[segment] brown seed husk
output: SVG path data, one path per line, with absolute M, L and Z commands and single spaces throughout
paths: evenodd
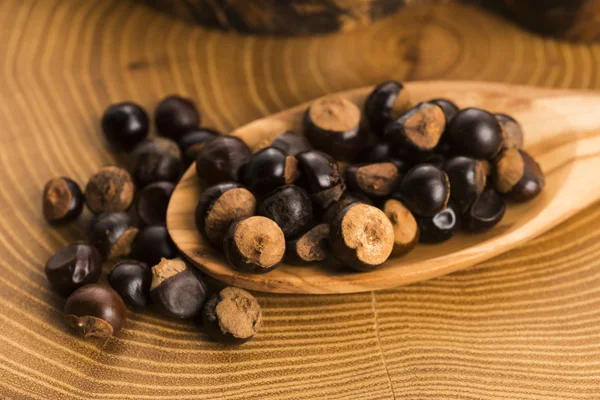
M 482 193 L 486 187 L 487 179 L 487 171 L 485 162 L 477 161 L 475 168 L 475 173 L 476 193 Z M 487 165 L 489 166 L 489 162 Z
M 407 112 L 412 108 L 412 103 L 410 99 L 410 95 L 408 90 L 406 88 L 402 88 L 397 97 L 390 111 L 390 119 L 394 120 L 398 118 Z
M 434 104 L 424 104 L 405 120 L 403 126 L 404 134 L 408 140 L 421 150 L 432 150 L 438 143 L 445 128 L 446 123 L 445 119 L 445 115 L 441 107 Z
M 61 178 L 56 178 L 51 180 L 45 185 L 43 193 L 44 193 L 43 200 L 43 213 L 45 218 L 50 221 L 54 221 L 63 218 L 68 213 L 72 199 L 72 194 L 66 181 Z
M 399 256 L 407 253 L 415 247 L 419 238 L 419 229 L 416 220 L 410 211 L 399 201 L 394 199 L 390 199 L 385 203 L 383 211 L 390 221 L 392 223 L 394 235 L 394 248 L 392 252 L 392 256 Z
M 297 159 L 293 156 L 287 156 L 285 160 L 284 179 L 286 184 L 291 184 L 299 177 L 298 164 Z
M 369 194 L 377 196 L 386 196 L 390 195 L 397 183 L 399 178 L 398 168 L 392 163 L 377 163 L 359 167 L 356 172 L 356 180 L 358 185 L 361 190 Z
M 353 103 L 341 96 L 337 95 L 331 95 L 318 99 L 312 103 L 309 110 L 309 117 L 313 124 L 323 130 L 333 132 L 345 132 L 356 128 L 360 124 L 361 113 L 359 108 Z
M 323 208 L 327 208 L 328 207 L 340 199 L 344 192 L 346 188 L 345 184 L 342 183 L 333 187 L 311 195 L 311 199 L 316 203 Z
M 492 172 L 492 167 L 491 163 L 487 160 L 480 160 L 476 161 L 480 164 L 480 167 L 485 175 L 487 177 L 491 176 Z
M 376 266 L 381 264 L 387 260 L 392 252 L 394 244 L 394 232 L 393 227 L 390 221 L 383 212 L 375 207 L 358 203 L 351 206 L 345 214 L 341 223 L 341 236 L 347 248 L 355 250 L 355 258 L 361 263 L 370 266 Z
M 172 259 L 168 259 L 162 258 L 160 262 L 156 266 L 152 267 L 152 281 L 150 290 L 153 290 L 157 287 L 164 281 L 186 270 L 186 265 L 184 261 L 179 258 Z
M 505 149 L 521 149 L 523 146 L 523 132 L 521 126 L 517 122 L 510 118 L 503 116 L 496 115 L 496 117 L 501 126 L 503 138 L 503 145 Z
M 130 227 L 119 237 L 112 247 L 107 257 L 108 260 L 112 260 L 121 257 L 127 256 L 131 253 L 132 249 L 132 244 L 139 230 L 134 227 Z
M 507 193 L 512 190 L 514 186 L 518 184 L 523 177 L 525 166 L 522 156 L 517 149 L 511 149 L 505 151 L 499 158 L 496 163 L 495 174 L 495 188 L 501 193 Z
M 299 258 L 305 262 L 322 261 L 329 255 L 329 246 L 328 242 L 329 234 L 329 224 L 321 224 L 316 226 L 303 235 L 296 243 L 296 253 Z
M 223 334 L 229 334 L 238 339 L 248 339 L 255 335 L 262 326 L 262 314 L 261 307 L 253 296 L 245 290 L 234 287 L 227 287 L 219 292 L 220 301 L 216 304 L 215 311 L 216 317 L 220 329 Z
M 79 317 L 73 314 L 64 315 L 68 325 L 79 334 L 85 337 L 94 337 L 107 338 L 113 336 L 113 327 L 106 320 L 92 316 L 85 316 Z
M 233 188 L 222 194 L 215 202 L 212 207 L 207 213 L 205 220 L 205 232 L 209 240 L 213 243 L 221 245 L 229 227 L 233 221 L 246 218 L 255 214 L 256 208 L 256 198 L 251 192 L 244 188 Z
M 283 233 L 277 224 L 273 221 L 265 217 L 256 216 L 245 219 L 236 226 L 233 239 L 238 252 L 246 262 L 256 265 L 263 268 L 270 268 L 281 261 L 285 252 L 285 238 Z
M 133 200 L 135 188 L 131 176 L 125 169 L 114 166 L 105 166 L 90 178 L 85 190 L 85 195 L 87 203 L 91 211 L 95 213 L 108 212 L 118 212 L 125 211 L 131 204 Z

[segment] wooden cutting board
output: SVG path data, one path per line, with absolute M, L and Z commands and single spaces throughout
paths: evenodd
M 373 84 L 384 79 L 470 79 L 567 88 L 600 88 L 600 46 L 572 45 L 540 38 L 472 8 L 457 6 L 416 8 L 361 32 L 294 40 L 246 37 L 209 31 L 180 23 L 139 4 L 122 1 L 46 0 L 5 0 L 0 2 L 0 399 L 278 399 L 596 399 L 600 385 L 600 206 L 593 206 L 547 234 L 499 258 L 449 276 L 393 290 L 334 296 L 257 295 L 265 313 L 265 327 L 254 340 L 237 349 L 227 349 L 208 341 L 191 323 L 170 321 L 149 312 L 133 314 L 121 335 L 107 341 L 82 341 L 72 336 L 62 323 L 63 300 L 51 291 L 43 273 L 43 263 L 56 249 L 83 236 L 83 224 L 51 230 L 41 218 L 40 192 L 47 178 L 69 174 L 82 185 L 98 166 L 117 161 L 107 150 L 98 129 L 99 116 L 108 103 L 132 98 L 151 109 L 160 97 L 176 92 L 198 99 L 206 125 L 227 131 L 254 119 L 331 92 Z

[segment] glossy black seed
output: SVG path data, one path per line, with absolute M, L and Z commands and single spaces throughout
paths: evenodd
M 43 191 L 42 202 L 42 209 L 45 219 L 52 224 L 62 224 L 74 221 L 81 215 L 85 202 L 83 194 L 78 184 L 69 178 L 65 177 L 60 177 L 52 179 L 46 183 Z
M 241 176 L 241 168 L 250 160 L 252 155 L 250 149 L 241 139 L 231 136 L 219 136 L 206 143 L 198 153 L 196 157 L 196 166 L 197 176 L 203 184 L 208 186 L 223 182 L 231 181 L 236 182 L 240 180 Z
M 195 161 L 197 155 L 202 148 L 207 142 L 222 134 L 214 129 L 203 127 L 197 127 L 189 130 L 182 134 L 178 141 L 178 145 L 183 153 L 185 163 L 188 165 Z
M 115 290 L 106 285 L 94 284 L 88 284 L 78 289 L 70 295 L 66 302 L 64 310 L 66 323 L 76 332 L 85 338 L 92 337 L 108 338 L 119 333 L 127 318 L 128 311 L 123 301 Z
M 460 215 L 452 202 L 450 202 L 447 208 L 432 217 L 417 217 L 417 222 L 420 232 L 420 243 L 435 244 L 444 242 L 453 237 L 460 227 Z
M 486 186 L 487 180 L 486 171 L 483 162 L 469 157 L 461 156 L 449 159 L 445 164 L 444 169 L 450 182 L 451 192 L 451 197 L 458 207 L 461 213 L 466 211 L 472 204 L 483 192 Z
M 126 212 L 119 212 L 117 213 L 105 213 L 97 215 L 92 222 L 90 236 L 90 241 L 100 252 L 103 258 L 109 260 L 128 256 L 131 252 L 132 242 L 138 233 L 138 229 L 134 226 L 132 218 Z
M 475 108 L 468 108 L 460 111 L 453 119 L 448 127 L 447 134 L 449 143 L 452 147 L 452 151 L 457 155 L 464 155 L 479 159 L 492 159 L 501 151 L 503 144 L 503 136 L 500 124 L 494 115 L 486 111 Z
M 93 283 L 97 282 L 101 275 L 102 269 L 102 260 L 100 254 L 96 248 L 90 245 L 82 243 L 73 243 L 59 250 L 52 256 L 48 260 L 45 265 L 45 272 L 48 279 L 56 291 L 63 296 L 67 296 L 77 289 L 87 284 Z
M 286 240 L 306 232 L 313 224 L 313 208 L 311 200 L 307 192 L 298 186 L 288 185 L 276 189 L 268 194 L 261 202 L 258 209 L 259 215 L 265 216 L 276 222 L 283 231 Z
M 108 275 L 108 281 L 111 286 L 121 297 L 125 303 L 133 307 L 144 308 L 150 303 L 150 299 L 149 295 L 152 278 L 152 274 L 151 270 L 145 263 L 133 260 L 126 260 L 116 264 Z
M 369 127 L 372 132 L 379 136 L 383 135 L 385 126 L 392 120 L 398 117 L 410 109 L 410 102 L 408 92 L 401 83 L 394 81 L 386 81 L 377 86 L 371 93 L 365 102 L 364 113 Z
M 142 261 L 150 265 L 155 265 L 159 263 L 162 258 L 171 259 L 176 257 L 178 253 L 177 247 L 172 240 L 165 226 L 149 226 L 141 229 L 133 242 L 131 255 L 134 259 Z
M 149 129 L 149 119 L 145 110 L 139 105 L 129 102 L 111 105 L 104 113 L 101 121 L 102 129 L 108 141 L 113 147 L 121 150 L 130 151 L 148 135 Z
M 475 232 L 483 232 L 492 228 L 498 224 L 505 214 L 506 206 L 502 197 L 492 188 L 488 188 L 478 197 L 467 211 L 462 215 L 462 226 L 466 231 Z
M 189 99 L 178 96 L 169 96 L 162 100 L 158 105 L 155 111 L 155 122 L 159 132 L 163 136 L 169 137 L 174 140 L 178 140 L 184 132 L 191 128 L 197 127 L 200 122 L 200 115 L 194 103 Z
M 274 140 L 271 146 L 279 149 L 285 152 L 290 155 L 295 156 L 300 153 L 305 151 L 312 150 L 312 147 L 309 142 L 304 136 L 296 134 L 291 131 L 286 131 Z
M 264 195 L 281 186 L 292 184 L 299 176 L 296 158 L 275 147 L 267 147 L 255 153 L 247 164 L 243 167 L 242 181 L 252 192 L 258 196 Z
M 413 168 L 406 174 L 401 183 L 398 191 L 393 195 L 400 200 L 416 215 L 426 217 L 432 217 L 447 207 L 448 202 L 450 195 L 450 186 L 447 175 L 441 169 L 429 164 L 422 164 Z
M 345 187 L 339 167 L 335 159 L 327 154 L 316 150 L 311 150 L 297 155 L 298 165 L 300 172 L 300 177 L 296 183 L 306 190 L 311 196 L 311 198 L 316 205 L 322 208 L 327 208 L 341 197 L 345 191 Z
M 172 182 L 156 182 L 148 185 L 141 190 L 138 196 L 136 207 L 137 214 L 141 222 L 146 225 L 166 225 L 166 214 L 170 198 L 175 188 L 175 186 Z
M 174 259 L 167 259 L 163 258 L 160 262 L 152 268 L 152 283 L 150 289 L 150 295 L 154 306 L 163 314 L 173 318 L 182 319 L 192 318 L 200 314 L 203 306 L 207 298 L 207 289 L 202 276 L 198 269 L 187 265 L 184 261 L 178 258 Z

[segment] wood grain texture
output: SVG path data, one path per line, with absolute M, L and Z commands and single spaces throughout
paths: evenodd
M 471 400 L 596 399 L 600 385 L 600 206 L 594 205 L 552 231 L 504 255 L 461 272 L 394 290 L 333 296 L 257 295 L 265 314 L 265 326 L 254 340 L 237 349 L 226 349 L 207 340 L 190 322 L 168 321 L 150 312 L 133 314 L 119 337 L 104 341 L 81 341 L 71 335 L 62 322 L 63 299 L 52 293 L 42 270 L 46 259 L 60 247 L 83 236 L 83 224 L 53 230 L 43 221 L 39 196 L 46 179 L 68 174 L 81 184 L 102 164 L 115 162 L 99 132 L 99 117 L 107 104 L 132 98 L 151 110 L 162 95 L 179 92 L 198 100 L 206 124 L 227 132 L 247 122 L 331 92 L 374 84 L 381 80 L 462 79 L 509 82 L 559 88 L 600 88 L 600 47 L 596 45 L 571 45 L 531 35 L 500 19 L 465 6 L 417 7 L 365 30 L 318 38 L 286 39 L 243 37 L 206 30 L 181 23 L 139 4 L 122 1 L 51 0 L 3 0 L 0 9 L 0 398 L 17 399 L 452 399 Z
M 548 230 L 572 215 L 600 199 L 600 184 L 593 171 L 600 170 L 600 116 L 595 113 L 600 107 L 600 92 L 553 90 L 504 84 L 478 83 L 462 81 L 424 81 L 404 84 L 414 104 L 437 97 L 448 98 L 461 108 L 476 107 L 513 116 L 521 123 L 526 134 L 525 149 L 536 158 L 545 174 L 546 182 L 543 194 L 527 204 L 509 204 L 505 217 L 495 228 L 484 234 L 459 234 L 447 242 L 433 246 L 421 245 L 404 257 L 392 257 L 374 271 L 358 273 L 333 262 L 302 265 L 282 264 L 267 274 L 241 273 L 231 267 L 219 250 L 200 235 L 195 225 L 195 209 L 203 189 L 196 176 L 196 166 L 192 165 L 181 180 L 172 196 L 167 215 L 167 225 L 172 238 L 183 253 L 198 267 L 220 281 L 252 290 L 280 293 L 306 293 L 317 294 L 350 293 L 392 288 L 429 279 L 465 268 L 504 252 Z M 231 134 L 244 140 L 254 152 L 269 145 L 277 136 L 286 131 L 302 132 L 302 121 L 309 104 L 303 104 L 252 122 L 234 130 Z M 367 87 L 339 93 L 361 108 L 373 87 Z

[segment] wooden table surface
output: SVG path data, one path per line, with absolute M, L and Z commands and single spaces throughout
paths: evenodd
M 96 167 L 115 161 L 99 134 L 99 117 L 108 103 L 131 99 L 151 108 L 164 94 L 180 93 L 197 99 L 206 125 L 227 131 L 253 119 L 333 91 L 372 84 L 382 80 L 461 79 L 500 81 L 563 88 L 600 88 L 600 45 L 563 43 L 529 34 L 504 20 L 465 6 L 416 7 L 361 31 L 332 36 L 290 39 L 237 36 L 190 26 L 129 1 L 53 0 L 0 0 L 0 398 L 27 399 L 599 399 L 600 395 L 600 206 L 594 206 L 549 233 L 501 257 L 453 275 L 384 292 L 331 296 L 259 295 L 266 325 L 254 341 L 231 350 L 209 342 L 190 322 L 169 321 L 150 313 L 132 314 L 124 332 L 108 341 L 82 341 L 71 335 L 62 322 L 63 299 L 51 292 L 42 269 L 46 260 L 56 249 L 83 236 L 81 225 L 51 230 L 41 217 L 40 192 L 47 178 L 67 174 L 83 185 Z

